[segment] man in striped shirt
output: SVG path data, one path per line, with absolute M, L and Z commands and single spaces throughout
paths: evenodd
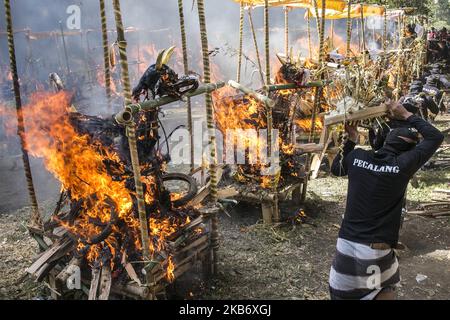
M 381 299 L 395 299 L 394 289 L 400 280 L 397 258 L 393 249 L 398 248 L 398 241 L 403 200 L 409 180 L 431 157 L 443 141 L 443 135 L 429 123 L 409 112 L 400 103 L 390 103 L 389 108 L 390 117 L 396 120 L 405 121 L 407 126 L 391 130 L 387 136 L 382 148 L 376 151 L 369 151 L 355 148 L 358 135 L 356 126 L 347 126 L 348 139 L 345 144 L 343 153 L 335 159 L 332 165 L 332 173 L 337 176 L 348 176 L 349 183 L 346 209 L 339 235 L 336 254 L 331 268 L 329 282 L 331 299 L 360 299 L 364 300 Z

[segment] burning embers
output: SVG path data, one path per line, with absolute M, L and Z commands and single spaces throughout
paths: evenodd
M 137 116 L 138 144 L 140 155 L 150 242 L 151 261 L 143 261 L 136 197 L 125 129 L 110 120 L 70 112 L 71 95 L 62 91 L 56 94 L 39 93 L 32 96 L 28 105 L 24 108 L 27 132 L 27 147 L 30 154 L 43 159 L 47 168 L 61 182 L 62 190 L 60 199 L 51 220 L 45 224 L 45 236 L 55 240 L 52 246 L 46 251 L 49 260 L 38 259 L 28 271 L 39 278 L 50 271 L 48 263 L 63 264 L 73 259 L 78 260 L 83 272 L 87 268 L 93 270 L 110 269 L 113 285 L 132 280 L 144 282 L 145 276 L 138 271 L 139 277 L 131 269 L 144 270 L 157 282 L 162 280 L 173 281 L 177 273 L 177 264 L 190 263 L 189 256 L 207 250 L 209 238 L 204 221 L 197 211 L 185 205 L 196 195 L 197 187 L 191 177 L 181 174 L 167 174 L 162 170 L 166 158 L 155 147 L 159 138 L 154 124 L 157 120 L 157 111 Z M 187 194 L 171 194 L 164 186 L 164 181 L 175 181 L 190 185 Z

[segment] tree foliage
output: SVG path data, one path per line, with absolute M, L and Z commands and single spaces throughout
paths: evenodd
M 369 0 L 368 3 L 372 3 L 382 5 L 386 5 L 390 8 L 394 8 L 413 7 L 417 8 L 416 14 L 428 16 L 433 24 L 450 25 L 450 0 Z

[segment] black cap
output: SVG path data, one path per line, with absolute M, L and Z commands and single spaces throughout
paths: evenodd
M 391 130 L 388 135 L 388 136 L 393 137 L 391 136 L 399 137 L 403 137 L 408 138 L 412 140 L 416 143 L 419 142 L 419 136 L 418 132 L 415 128 L 401 127 L 400 128 L 396 128 Z

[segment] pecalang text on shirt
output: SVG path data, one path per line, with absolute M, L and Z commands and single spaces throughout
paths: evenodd
M 355 166 L 369 170 L 375 172 L 388 173 L 392 173 L 397 174 L 400 172 L 400 168 L 398 166 L 394 166 L 382 165 L 384 166 L 375 165 L 366 161 L 365 161 L 355 158 L 353 164 L 353 166 Z

